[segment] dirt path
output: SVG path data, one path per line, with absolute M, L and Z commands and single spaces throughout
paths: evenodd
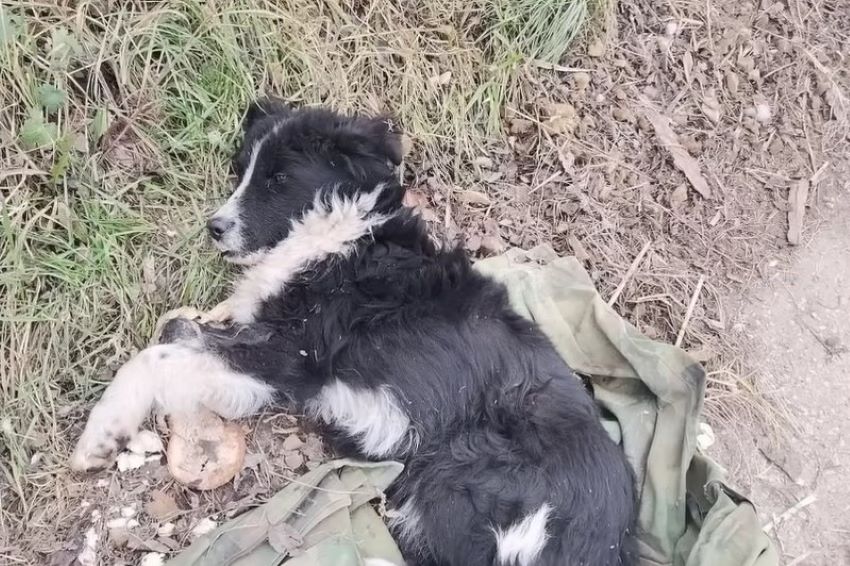
M 803 247 L 787 271 L 776 265 L 768 283 L 742 303 L 735 328 L 751 345 L 752 366 L 765 374 L 764 385 L 780 401 L 785 401 L 795 429 L 785 441 L 770 442 L 747 426 L 720 432 L 721 442 L 711 453 L 729 467 L 734 482 L 756 502 L 765 524 L 770 526 L 785 564 L 850 566 L 850 442 L 846 428 L 850 417 L 850 243 L 850 206 L 846 187 L 843 193 L 824 200 L 827 219 L 808 244 Z

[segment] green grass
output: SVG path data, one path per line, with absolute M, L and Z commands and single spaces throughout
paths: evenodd
M 559 61 L 587 15 L 586 0 L 485 0 L 361 1 L 175 0 L 126 2 L 3 2 L 0 11 L 0 325 L 0 534 L 41 533 L 61 523 L 62 505 L 59 487 L 67 474 L 64 460 L 86 407 L 117 364 L 148 341 L 158 315 L 179 304 L 209 306 L 224 289 L 228 274 L 200 237 L 204 219 L 227 191 L 228 159 L 238 137 L 242 111 L 257 93 L 278 94 L 297 104 L 327 103 L 344 110 L 392 113 L 415 141 L 413 160 L 444 164 L 435 174 L 460 184 L 471 172 L 468 158 L 500 133 L 506 103 L 518 107 L 537 94 L 524 92 L 518 73 L 529 59 Z

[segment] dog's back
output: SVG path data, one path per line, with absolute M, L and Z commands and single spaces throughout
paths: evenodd
M 337 447 L 355 456 L 402 458 L 407 468 L 389 496 L 397 509 L 391 523 L 407 554 L 424 564 L 477 565 L 584 564 L 596 566 L 631 564 L 632 530 L 635 511 L 634 479 L 622 452 L 602 428 L 594 401 L 535 325 L 512 312 L 503 286 L 473 271 L 463 252 L 432 247 L 420 221 L 404 211 L 365 239 L 350 256 L 317 267 L 292 284 L 284 297 L 268 302 L 263 312 L 269 319 L 302 318 L 305 344 L 319 344 L 316 356 L 307 360 L 312 375 L 322 375 L 326 382 L 343 383 L 346 391 L 367 392 L 362 418 L 387 421 L 375 428 L 404 432 L 391 440 L 361 434 L 371 423 L 337 422 L 317 409 Z M 373 399 L 375 395 L 393 400 L 389 406 Z

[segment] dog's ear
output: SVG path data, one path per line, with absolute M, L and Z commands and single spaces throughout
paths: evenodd
M 247 132 L 258 120 L 268 116 L 285 116 L 293 111 L 292 107 L 282 99 L 271 97 L 267 97 L 258 99 L 251 103 L 248 108 L 243 119 L 242 124 L 243 132 Z
M 365 153 L 378 157 L 386 159 L 395 166 L 400 165 L 404 156 L 404 151 L 402 141 L 402 136 L 395 128 L 396 121 L 390 117 L 367 118 L 361 117 L 356 119 L 352 125 L 357 134 L 362 136 L 364 147 L 360 149 Z

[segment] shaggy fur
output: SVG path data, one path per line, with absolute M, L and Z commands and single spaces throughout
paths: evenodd
M 210 234 L 225 257 L 248 266 L 230 301 L 217 311 L 239 321 L 225 331 L 186 320 L 174 320 L 166 327 L 165 343 L 148 350 L 125 366 L 93 412 L 73 459 L 74 468 L 87 469 L 107 463 L 120 435 L 132 435 L 153 405 L 184 410 L 202 404 L 231 416 L 248 414 L 273 398 L 290 403 L 320 423 L 337 453 L 361 458 L 402 460 L 406 467 L 388 495 L 395 511 L 389 521 L 409 564 L 465 566 L 487 565 L 606 566 L 635 564 L 633 529 L 636 511 L 634 478 L 621 450 L 602 429 L 594 400 L 537 327 L 511 310 L 503 286 L 474 271 L 463 251 L 434 246 L 420 217 L 402 206 L 403 188 L 394 180 L 393 169 L 400 160 L 400 143 L 385 121 L 345 117 L 320 109 L 292 110 L 272 100 L 252 106 L 245 121 L 246 137 L 235 167 L 239 180 L 235 194 L 210 221 Z M 195 358 L 204 373 L 187 371 Z

